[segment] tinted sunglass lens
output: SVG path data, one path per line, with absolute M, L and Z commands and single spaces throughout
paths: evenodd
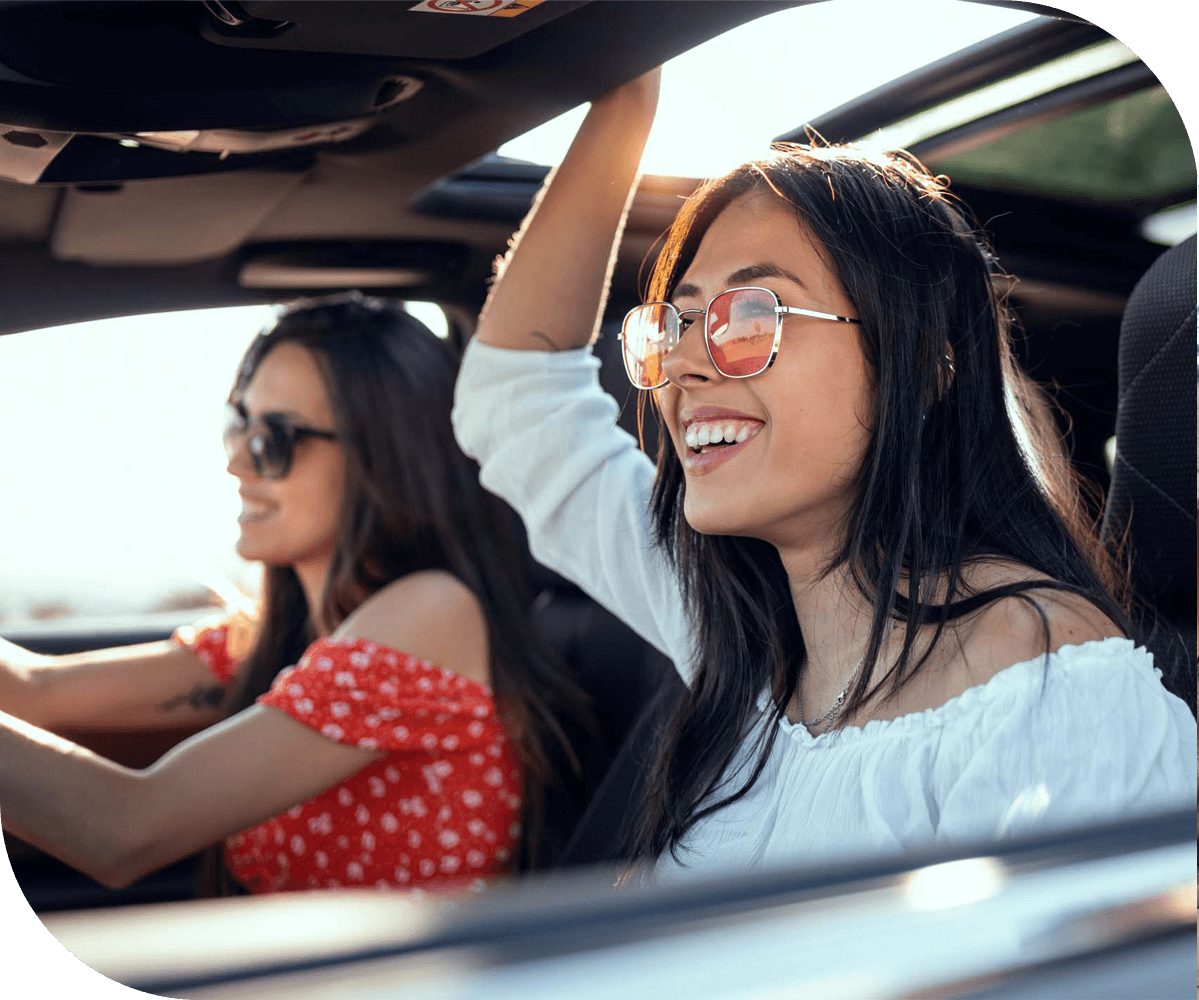
M 268 418 L 264 422 L 264 432 L 257 438 L 262 442 L 260 457 L 255 459 L 259 472 L 266 479 L 282 479 L 288 474 L 292 460 L 294 436 L 288 426 Z
M 718 370 L 729 376 L 742 377 L 760 373 L 768 367 L 773 349 L 778 317 L 776 310 L 777 300 L 772 293 L 764 289 L 739 289 L 726 292 L 716 297 L 709 306 L 706 332 L 713 362 Z
M 276 478 L 272 476 L 269 439 L 265 432 L 259 431 L 249 437 L 246 443 L 248 452 L 257 473 L 264 478 Z
M 635 308 L 626 316 L 622 329 L 622 345 L 627 374 L 635 386 L 646 389 L 656 388 L 665 382 L 663 363 L 668 353 L 678 343 L 678 316 L 671 307 L 662 303 L 652 303 Z
M 256 473 L 266 479 L 282 479 L 288 474 L 291 465 L 295 435 L 290 426 L 268 416 L 262 419 L 251 421 L 237 407 L 229 406 L 222 436 L 227 455 L 231 458 L 244 443 Z

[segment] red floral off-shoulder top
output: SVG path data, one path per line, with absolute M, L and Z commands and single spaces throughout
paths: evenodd
M 507 871 L 520 829 L 521 776 L 511 745 L 499 721 L 491 691 L 483 684 L 368 640 L 321 640 L 312 644 L 295 666 L 283 670 L 257 702 L 278 709 L 333 741 L 385 752 L 384 756 L 324 792 L 226 840 L 226 859 L 233 876 L 251 892 L 347 887 L 456 889 Z M 176 631 L 175 640 L 196 652 L 222 684 L 230 682 L 238 665 L 228 648 L 228 625 Z

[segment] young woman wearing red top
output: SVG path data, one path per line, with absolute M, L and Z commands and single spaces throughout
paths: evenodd
M 456 888 L 508 871 L 517 852 L 538 838 L 542 796 L 556 742 L 571 756 L 556 713 L 578 710 L 578 693 L 530 632 L 520 597 L 509 514 L 478 487 L 476 469 L 453 442 L 449 418 L 455 367 L 446 347 L 400 307 L 355 295 L 293 308 L 250 346 L 231 391 L 226 446 L 242 500 L 238 553 L 264 564 L 264 587 L 258 615 L 180 632 L 170 641 L 61 657 L 38 656 L 0 639 L 0 804 L 4 828 L 114 888 L 213 844 L 221 881 L 255 892 L 329 887 Z M 126 769 L 46 731 L 58 727 L 155 728 L 191 723 L 207 727 L 144 770 Z

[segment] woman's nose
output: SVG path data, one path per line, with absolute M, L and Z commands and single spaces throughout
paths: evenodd
M 713 365 L 705 344 L 701 318 L 697 318 L 682 335 L 677 345 L 671 350 L 662 363 L 663 374 L 670 383 L 680 386 L 693 386 L 717 380 L 722 377 Z

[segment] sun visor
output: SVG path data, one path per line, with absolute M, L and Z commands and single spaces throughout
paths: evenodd
M 210 0 L 204 4 L 208 14 L 200 30 L 204 38 L 218 44 L 237 47 L 439 60 L 467 59 L 489 51 L 586 4 L 586 0 L 409 0 L 394 3 L 389 0 L 310 2 L 303 0 Z
M 58 259 L 108 265 L 176 265 L 224 256 L 247 241 L 263 220 L 301 184 L 305 174 L 294 172 L 248 170 L 229 173 L 132 182 L 121 185 L 81 186 L 71 189 L 64 197 L 51 245 L 52 253 Z

